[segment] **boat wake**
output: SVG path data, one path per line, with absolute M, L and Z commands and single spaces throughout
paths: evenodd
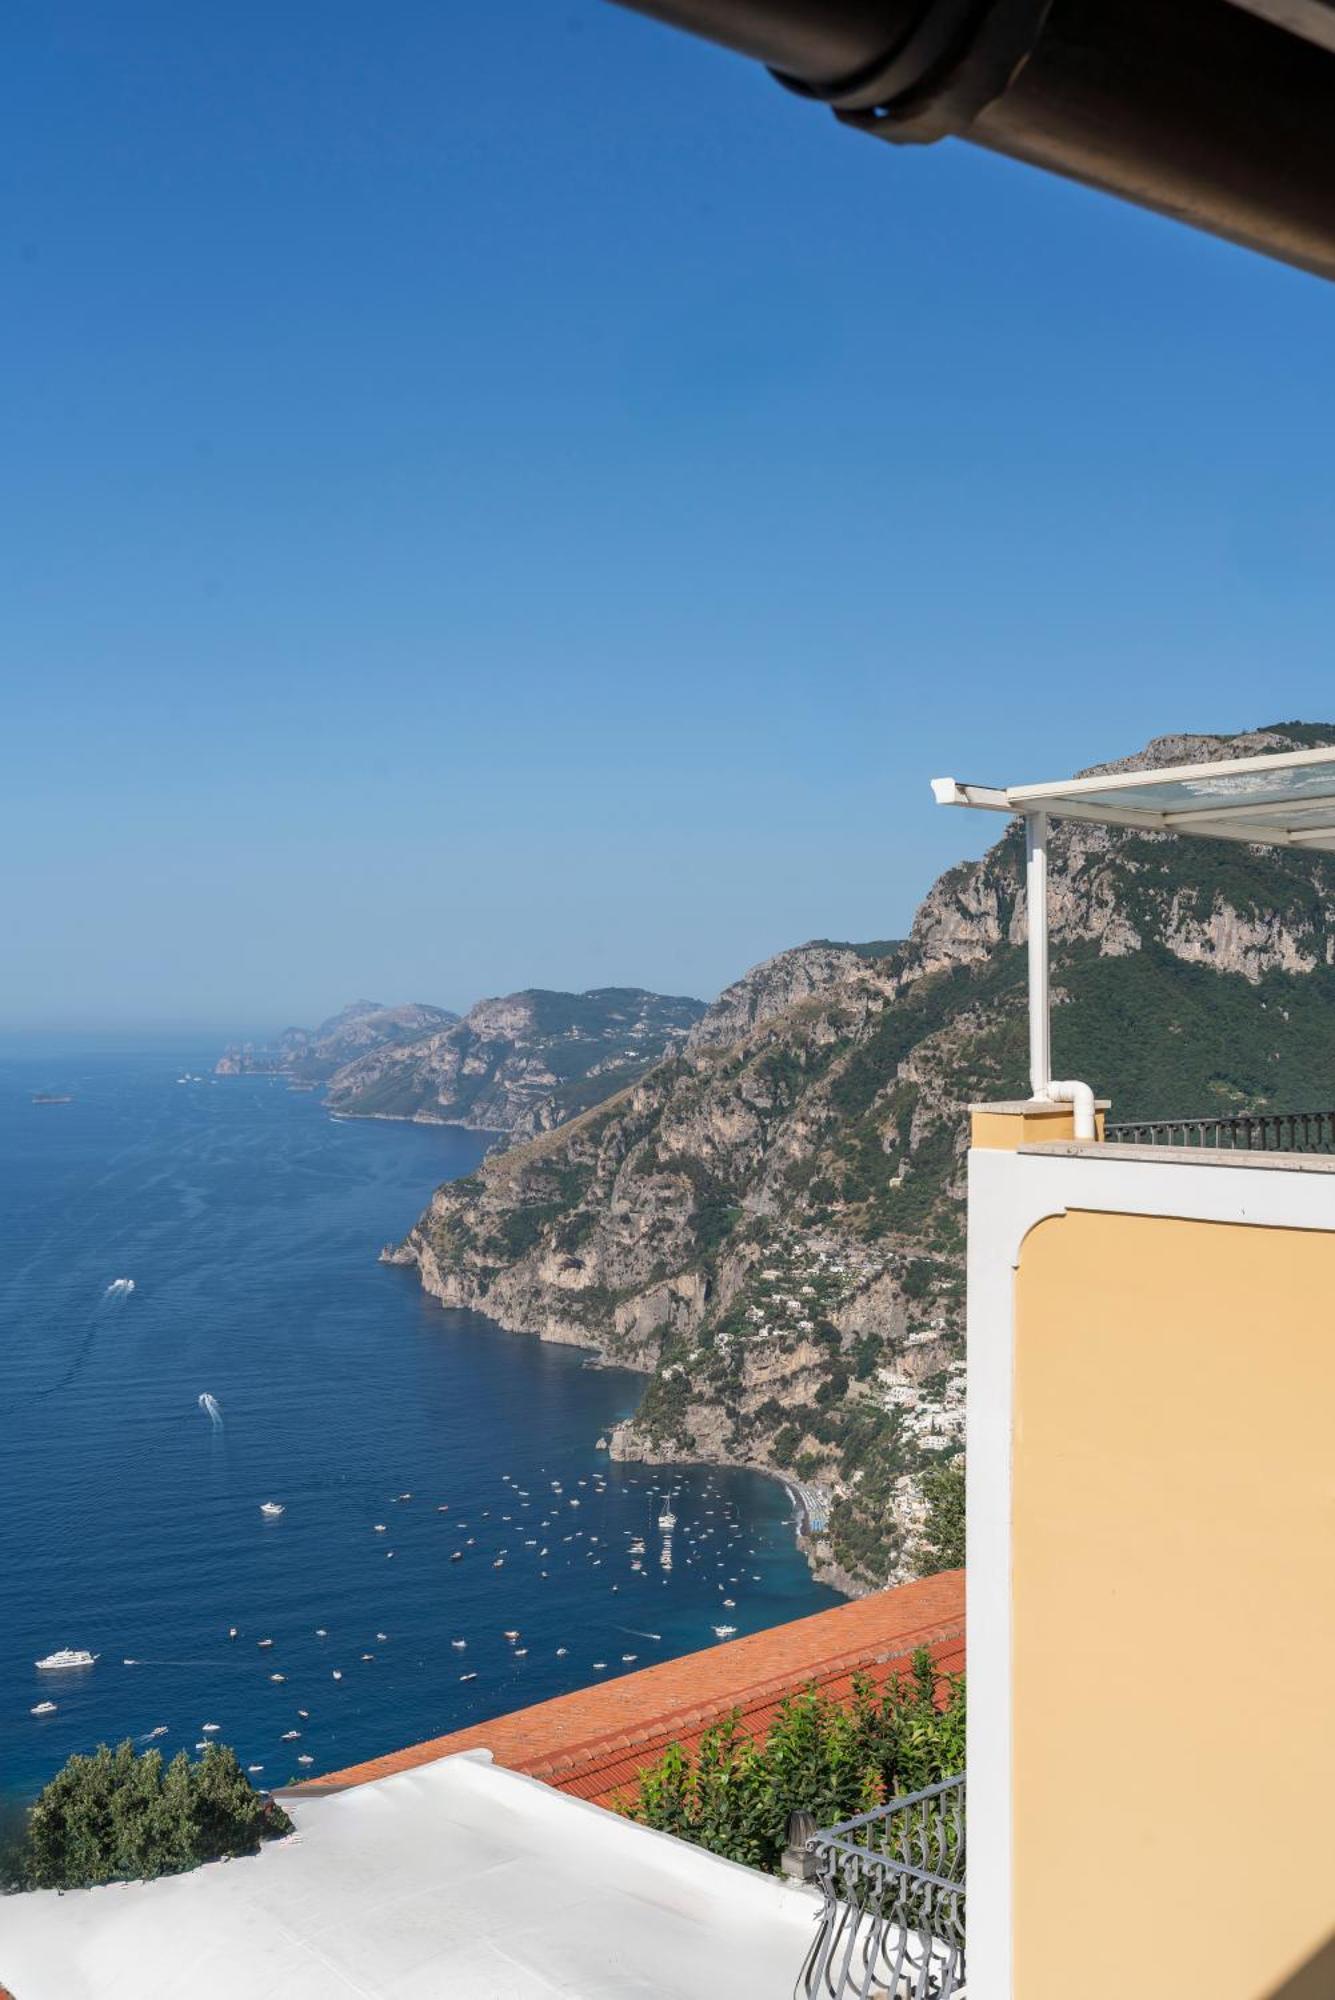
M 203 1391 L 198 1398 L 199 1407 L 207 1414 L 214 1430 L 221 1430 L 223 1426 L 223 1414 L 217 1399 L 211 1394 Z

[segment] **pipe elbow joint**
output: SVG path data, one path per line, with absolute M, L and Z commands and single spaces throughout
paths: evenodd
M 1073 1108 L 1074 1137 L 1078 1141 L 1094 1141 L 1097 1135 L 1095 1099 L 1091 1086 L 1078 1080 L 1050 1082 L 1046 1093 L 1051 1101 L 1071 1104 Z

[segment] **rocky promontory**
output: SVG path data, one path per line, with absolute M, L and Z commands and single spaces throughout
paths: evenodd
M 665 1057 L 608 1100 L 441 1189 L 393 1259 L 414 1265 L 431 1294 L 544 1338 L 569 1341 L 650 1373 L 640 1411 L 611 1441 L 618 1455 L 751 1464 L 829 1498 L 829 1526 L 806 1543 L 821 1572 L 865 1588 L 913 1573 L 933 1471 L 957 1460 L 963 1443 L 963 1191 L 968 1102 L 1023 1094 L 1026 1086 L 1025 935 L 1022 838 L 1012 826 L 980 861 L 949 870 L 928 893 L 906 941 L 856 947 L 818 941 L 771 959 L 730 988 Z M 1127 1119 L 1326 1102 L 1335 1088 L 1333 867 L 1321 857 L 1057 822 L 1051 850 L 1055 1062 L 1059 1073 L 1088 1077 Z M 1283 724 L 1241 736 L 1162 738 L 1128 763 L 1137 769 L 1335 742 L 1335 727 Z

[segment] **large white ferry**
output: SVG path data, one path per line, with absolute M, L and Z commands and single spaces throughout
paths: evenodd
M 84 1649 L 61 1649 L 35 1662 L 36 1667 L 40 1670 L 47 1670 L 91 1666 L 100 1656 Z

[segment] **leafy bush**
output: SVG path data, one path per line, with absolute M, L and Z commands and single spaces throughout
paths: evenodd
M 256 1853 L 262 1840 L 291 1832 L 291 1821 L 277 1804 L 254 1791 L 229 1747 L 210 1744 L 196 1764 L 181 1751 L 166 1768 L 156 1749 L 137 1755 L 128 1739 L 114 1749 L 103 1744 L 91 1755 L 72 1755 L 28 1811 L 26 1830 L 8 1867 L 13 1887 L 70 1889 L 181 1872 L 209 1860 Z
M 907 1679 L 892 1678 L 881 1688 L 865 1676 L 855 1680 L 850 1700 L 841 1702 L 812 1688 L 784 1701 L 763 1741 L 746 1734 L 737 1711 L 705 1733 L 695 1754 L 673 1744 L 654 1765 L 640 1772 L 638 1794 L 617 1808 L 636 1821 L 703 1846 L 727 1858 L 765 1870 L 776 1871 L 785 1844 L 788 1815 L 806 1809 L 826 1826 L 957 1773 L 964 1767 L 965 1677 L 939 1677 L 928 1650 L 918 1651 Z

